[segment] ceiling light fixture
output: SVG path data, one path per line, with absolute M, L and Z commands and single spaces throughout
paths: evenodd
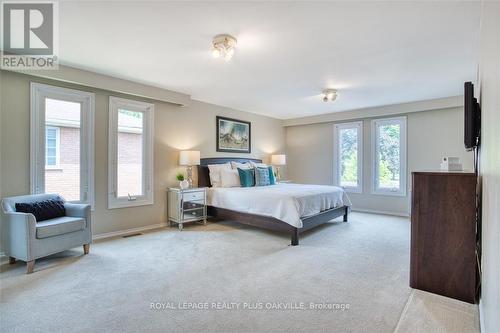
M 237 39 L 230 35 L 225 34 L 221 34 L 214 37 L 212 43 L 212 55 L 214 58 L 218 58 L 222 56 L 224 60 L 229 61 L 233 56 L 235 51 L 235 47 L 237 43 Z
M 337 99 L 337 90 L 335 89 L 326 89 L 322 91 L 323 98 L 323 102 L 331 102 Z

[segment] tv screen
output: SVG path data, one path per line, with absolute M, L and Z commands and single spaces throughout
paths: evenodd
M 480 125 L 480 111 L 478 103 L 476 98 L 474 98 L 474 90 L 472 82 L 465 82 L 464 87 L 464 140 L 465 148 L 469 150 L 472 149 L 478 145 Z

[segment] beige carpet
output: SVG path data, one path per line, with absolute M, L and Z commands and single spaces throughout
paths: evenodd
M 409 239 L 409 219 L 371 214 L 353 213 L 348 223 L 336 222 L 319 227 L 303 236 L 299 247 L 290 247 L 286 236 L 227 222 L 188 226 L 181 233 L 176 229 L 164 229 L 135 237 L 106 240 L 93 244 L 89 255 L 83 257 L 81 247 L 36 262 L 34 274 L 25 275 L 25 263 L 2 264 L 0 276 L 0 326 L 2 332 L 92 332 L 103 330 L 110 332 L 378 332 L 394 332 L 411 291 L 408 285 Z M 198 302 L 201 309 L 181 309 L 190 306 L 182 303 Z M 164 304 L 165 309 L 150 309 L 152 303 Z M 310 310 L 309 303 L 326 308 L 321 310 Z
M 430 332 L 443 333 L 453 332 L 474 333 L 479 332 L 479 315 L 477 306 L 438 295 L 418 290 L 413 290 L 396 329 L 396 333 L 426 333 Z

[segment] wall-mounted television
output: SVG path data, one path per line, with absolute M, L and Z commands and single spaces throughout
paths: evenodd
M 470 82 L 465 82 L 464 85 L 464 142 L 466 150 L 471 150 L 479 145 L 480 135 L 480 125 L 481 121 L 480 116 L 480 107 L 477 100 L 474 96 L 474 85 Z

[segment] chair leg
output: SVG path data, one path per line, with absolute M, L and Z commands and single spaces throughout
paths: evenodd
M 91 244 L 84 244 L 83 247 L 84 253 L 85 255 L 89 253 L 90 245 Z
M 33 273 L 35 262 L 35 260 L 31 260 L 33 261 L 28 261 L 27 264 L 27 274 L 29 274 Z
M 14 257 L 9 257 L 9 264 L 15 264 L 16 260 Z

